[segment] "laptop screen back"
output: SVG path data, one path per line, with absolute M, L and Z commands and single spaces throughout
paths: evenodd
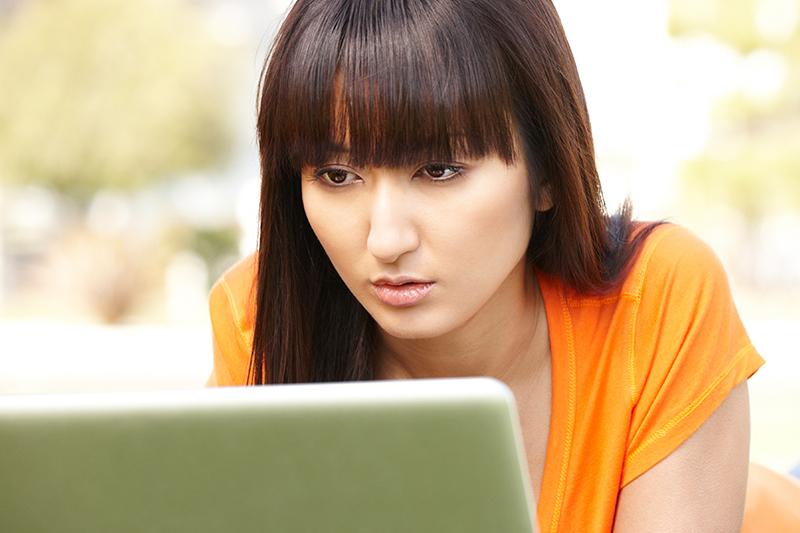
M 535 513 L 513 396 L 507 386 L 491 378 L 449 378 L 225 388 L 141 393 L 0 396 L 0 531 L 81 533 L 98 532 L 200 533 L 204 532 L 469 533 L 488 532 L 531 533 Z

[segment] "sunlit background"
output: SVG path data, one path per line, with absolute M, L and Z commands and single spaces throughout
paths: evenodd
M 254 134 L 256 85 L 263 58 L 289 2 L 246 0 L 0 0 L 0 394 L 198 387 L 204 385 L 212 364 L 207 295 L 212 282 L 229 266 L 256 247 L 258 160 Z M 751 379 L 752 459 L 785 471 L 800 461 L 800 363 L 797 338 L 800 322 L 800 0 L 556 0 L 586 91 L 607 203 L 615 207 L 629 194 L 638 219 L 666 218 L 689 227 L 713 247 L 727 268 L 740 314 L 767 364 Z

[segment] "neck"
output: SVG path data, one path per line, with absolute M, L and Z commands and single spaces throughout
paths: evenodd
M 448 377 L 485 376 L 494 377 L 512 386 L 529 376 L 533 376 L 544 364 L 544 358 L 549 355 L 549 342 L 544 304 L 535 275 L 522 260 L 489 301 L 463 325 L 439 337 L 422 339 L 397 339 L 382 332 L 379 344 L 376 379 L 406 379 Z

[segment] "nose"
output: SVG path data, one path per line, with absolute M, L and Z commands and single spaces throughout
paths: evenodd
M 374 200 L 370 213 L 370 229 L 367 241 L 367 248 L 372 255 L 382 262 L 387 263 L 392 263 L 405 253 L 415 250 L 419 245 L 419 237 L 410 216 L 410 207 L 408 198 L 397 188 L 385 182 L 376 188 Z

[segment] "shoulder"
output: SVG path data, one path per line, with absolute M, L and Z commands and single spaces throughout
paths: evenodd
M 209 302 L 212 319 L 224 315 L 230 315 L 238 330 L 243 333 L 252 330 L 255 314 L 255 298 L 256 256 L 254 252 L 240 259 L 226 270 L 213 284 L 209 296 Z
M 675 283 L 682 284 L 687 283 L 696 285 L 721 283 L 727 286 L 727 278 L 721 261 L 710 246 L 686 227 L 671 223 L 666 223 L 656 228 L 644 241 L 627 278 L 623 283 L 622 293 L 640 300 L 647 293 L 660 292 L 673 287 Z
M 676 281 L 714 281 L 727 283 L 727 277 L 719 259 L 710 246 L 686 227 L 665 221 L 650 229 L 635 251 L 625 275 L 611 292 L 600 295 L 583 293 L 571 288 L 555 277 L 545 277 L 562 290 L 570 307 L 589 307 L 613 311 L 621 301 L 636 300 L 639 304 L 645 294 L 661 293 Z M 648 229 L 653 223 L 640 220 L 629 238 L 631 243 L 641 231 Z
M 736 355 L 736 351 L 750 343 L 735 305 L 727 274 L 721 261 L 709 245 L 685 227 L 673 224 L 667 224 L 656 229 L 646 240 L 623 288 L 623 297 L 633 301 L 633 314 L 630 318 L 633 344 L 630 351 L 635 366 L 642 365 L 641 371 L 645 373 L 652 371 L 652 365 L 663 363 L 665 370 L 674 371 L 677 358 L 687 365 L 709 365 L 717 358 L 722 365 Z
M 626 372 L 632 409 L 623 479 L 623 486 L 665 457 L 696 431 L 736 386 L 751 376 L 764 362 L 752 344 L 737 310 L 723 265 L 710 246 L 684 227 L 669 224 L 659 228 L 648 237 L 625 284 L 624 296 L 630 303 L 626 332 L 630 332 L 626 353 Z
M 252 337 L 255 312 L 254 297 L 256 262 L 254 253 L 237 261 L 216 280 L 209 293 L 209 308 L 214 357 L 213 372 L 207 384 L 219 386 L 242 385 L 247 384 L 247 372 L 252 344 Z

